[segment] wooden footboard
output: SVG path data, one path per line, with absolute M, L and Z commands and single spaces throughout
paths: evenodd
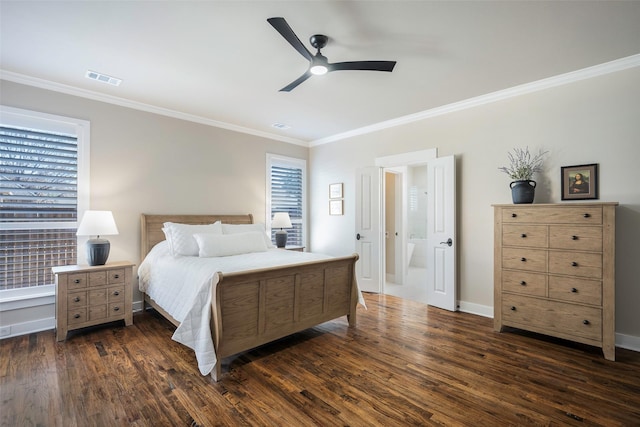
M 359 256 L 355 254 L 349 257 L 338 258 L 271 269 L 265 269 L 222 275 L 213 292 L 211 328 L 218 361 L 211 375 L 217 381 L 221 374 L 221 359 L 258 346 L 342 316 L 347 314 L 350 327 L 356 325 L 356 308 L 359 296 L 355 278 L 355 263 Z
M 221 376 L 221 365 L 222 359 L 342 316 L 346 315 L 350 326 L 356 326 L 356 309 L 359 293 L 355 277 L 355 265 L 358 255 L 273 268 L 226 274 L 218 273 L 219 279 L 212 294 L 211 332 L 218 361 L 211 375 L 217 382 Z M 141 215 L 141 254 L 143 259 L 153 246 L 165 238 L 161 230 L 163 222 L 175 222 L 191 224 L 208 224 L 219 220 L 224 223 L 239 224 L 249 224 L 254 221 L 251 215 Z M 144 300 L 177 326 L 178 322 L 146 295 Z

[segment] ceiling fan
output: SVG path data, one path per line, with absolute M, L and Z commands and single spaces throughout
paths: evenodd
M 280 17 L 274 17 L 267 20 L 298 52 L 310 62 L 309 68 L 304 74 L 294 81 L 280 90 L 281 91 L 289 92 L 303 82 L 313 75 L 321 75 L 331 71 L 350 70 L 358 70 L 381 71 L 391 72 L 397 61 L 355 61 L 347 62 L 329 63 L 326 57 L 321 54 L 320 50 L 325 47 L 328 41 L 328 36 L 317 34 L 310 37 L 310 44 L 317 49 L 316 56 L 312 55 L 295 34 L 284 18 Z

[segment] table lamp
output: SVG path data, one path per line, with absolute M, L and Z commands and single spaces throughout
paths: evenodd
M 288 212 L 278 212 L 275 213 L 271 224 L 272 228 L 280 228 L 280 231 L 275 232 L 276 243 L 277 248 L 283 248 L 286 246 L 287 236 L 287 232 L 282 228 L 292 228 L 292 224 Z
M 118 235 L 118 230 L 111 211 L 101 211 L 87 210 L 84 214 L 76 235 L 81 236 L 96 236 L 96 239 L 89 239 L 86 244 L 87 258 L 89 266 L 103 265 L 106 263 L 110 249 L 110 242 L 106 239 L 100 238 L 101 235 Z

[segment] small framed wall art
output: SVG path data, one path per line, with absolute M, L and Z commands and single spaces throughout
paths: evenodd
M 587 164 L 585 165 L 578 165 L 561 167 L 561 200 L 577 200 L 598 199 L 598 164 Z
M 329 198 L 332 199 L 342 198 L 343 196 L 343 183 L 337 183 L 333 184 L 329 184 Z
M 343 215 L 343 200 L 339 199 L 337 200 L 330 200 L 329 203 L 329 214 L 332 215 Z

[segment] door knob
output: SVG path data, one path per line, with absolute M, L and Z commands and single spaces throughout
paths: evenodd
M 446 244 L 450 247 L 451 247 L 453 243 L 451 238 L 450 237 L 447 241 L 441 242 L 439 243 L 442 244 Z
M 359 240 L 362 238 L 363 239 L 366 237 L 362 235 L 360 235 L 359 232 L 356 236 L 356 239 Z

